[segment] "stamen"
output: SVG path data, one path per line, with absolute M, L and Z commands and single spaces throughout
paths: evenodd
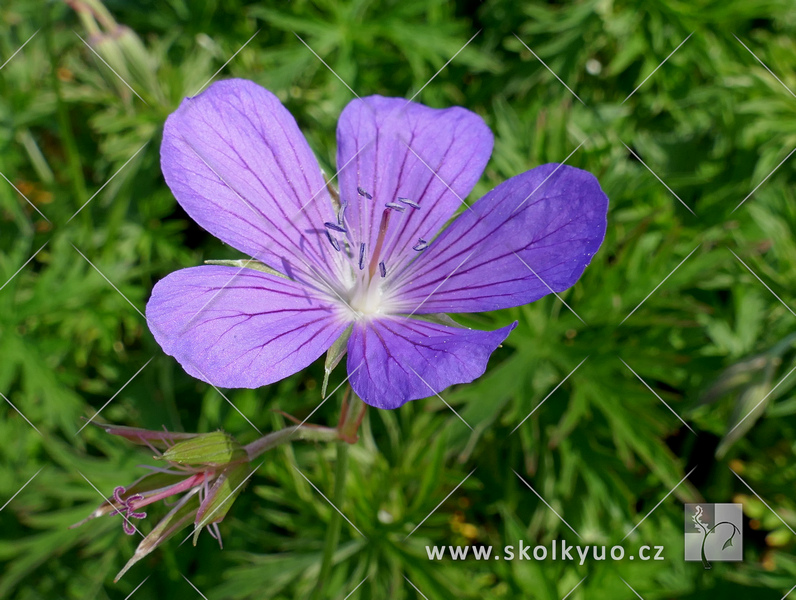
M 325 231 L 326 235 L 330 243 L 335 250 L 339 252 L 340 248 L 339 244 L 335 238 L 328 232 L 330 231 Z
M 364 196 L 368 199 L 372 199 L 372 195 L 364 190 L 363 188 L 359 187 L 357 187 L 357 191 L 360 196 Z
M 385 203 L 385 207 L 389 209 L 393 209 L 399 211 L 399 212 L 403 212 L 405 211 L 405 207 L 400 204 L 391 202 L 386 204 Z
M 386 267 L 384 262 L 382 260 L 379 264 L 380 273 L 382 278 L 386 277 Z
M 342 204 L 341 204 L 340 208 L 339 208 L 337 217 L 338 223 L 341 227 L 344 227 L 344 217 L 345 211 L 348 205 L 346 203 Z
M 360 270 L 364 269 L 365 246 L 365 243 L 360 243 L 359 254 L 359 268 Z
M 329 222 L 325 222 L 324 225 L 327 229 L 341 233 L 346 233 L 346 229 L 342 226 L 335 223 Z
M 215 523 L 211 523 L 207 528 L 211 533 L 212 537 L 217 540 L 221 549 L 223 549 L 223 544 L 219 527 L 217 522 Z
M 398 200 L 398 201 L 411 207 L 414 209 L 419 209 L 421 208 L 419 204 L 409 199 L 409 198 L 400 197 L 396 199 Z
M 427 241 L 422 238 L 419 238 L 418 242 L 413 246 L 413 250 L 414 250 L 419 252 L 425 250 L 429 245 Z

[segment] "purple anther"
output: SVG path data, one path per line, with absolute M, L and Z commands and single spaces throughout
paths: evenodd
M 359 268 L 360 270 L 364 269 L 365 247 L 365 243 L 360 243 L 359 254 Z
M 414 209 L 419 209 L 421 208 L 419 204 L 407 198 L 401 197 L 397 198 L 397 201 L 407 205 Z
M 329 232 L 330 231 L 325 231 L 326 235 L 330 243 L 336 251 L 340 252 L 340 247 L 338 242 L 337 241 Z
M 344 219 L 345 211 L 348 205 L 346 204 L 341 204 L 340 208 L 339 208 L 337 216 L 338 224 L 342 227 L 344 227 Z
M 385 207 L 389 209 L 393 209 L 398 211 L 400 212 L 404 212 L 406 207 L 402 205 L 397 203 L 391 202 L 386 204 L 385 203 Z
M 336 223 L 329 222 L 325 222 L 324 225 L 327 229 L 341 233 L 346 233 L 346 228 Z
M 359 187 L 357 187 L 357 191 L 360 196 L 364 196 L 368 199 L 372 199 L 372 195 L 364 190 L 363 188 Z
M 382 278 L 386 277 L 386 267 L 384 262 L 382 260 L 379 264 L 380 273 Z
M 418 242 L 413 246 L 413 250 L 417 251 L 421 251 L 425 250 L 428 246 L 429 245 L 427 241 L 421 238 L 419 238 Z

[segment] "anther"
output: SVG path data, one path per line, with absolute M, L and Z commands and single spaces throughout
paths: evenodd
M 329 222 L 325 222 L 324 225 L 327 229 L 338 232 L 342 233 L 346 233 L 346 229 L 342 226 L 335 223 Z
M 379 267 L 380 273 L 382 278 L 386 277 L 386 268 L 385 264 L 383 261 L 379 262 Z
M 397 199 L 399 203 L 400 202 L 409 206 L 414 209 L 419 209 L 421 208 L 419 204 L 407 198 L 401 197 L 397 198 Z
M 418 242 L 413 246 L 413 250 L 417 251 L 421 251 L 425 250 L 428 246 L 429 245 L 427 241 L 421 238 L 419 238 Z
M 345 211 L 347 207 L 347 204 L 341 204 L 337 217 L 338 223 L 342 228 L 344 225 L 344 217 Z
M 340 248 L 339 244 L 335 238 L 328 232 L 330 231 L 325 231 L 326 235 L 330 243 L 335 250 L 339 252 Z
M 365 243 L 360 243 L 359 254 L 359 268 L 360 270 L 364 269 L 365 246 Z
M 385 207 L 389 209 L 393 209 L 399 211 L 399 212 L 403 212 L 405 211 L 405 207 L 400 204 L 392 202 L 385 204 Z
M 363 188 L 359 187 L 357 187 L 357 191 L 360 196 L 364 196 L 368 199 L 372 199 L 372 195 L 364 190 Z

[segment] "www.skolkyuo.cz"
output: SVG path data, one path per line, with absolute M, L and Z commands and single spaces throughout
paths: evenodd
M 572 545 L 563 540 L 554 540 L 548 545 L 530 545 L 521 540 L 517 545 L 507 545 L 497 549 L 491 546 L 426 546 L 428 560 L 465 560 L 469 558 L 476 560 L 506 560 L 567 561 L 578 562 L 581 566 L 588 560 L 602 561 L 609 560 L 618 561 L 625 560 L 660 561 L 664 560 L 664 547 L 645 545 L 639 547 L 637 552 L 626 552 L 623 546 L 587 545 Z

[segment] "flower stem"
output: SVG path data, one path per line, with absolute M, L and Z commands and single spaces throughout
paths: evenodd
M 322 596 L 323 589 L 329 578 L 332 566 L 334 555 L 338 545 L 341 530 L 342 518 L 338 511 L 332 509 L 330 522 L 327 532 L 320 571 L 318 580 L 311 596 L 311 600 L 319 600 Z M 347 472 L 348 452 L 348 442 L 337 442 L 337 458 L 335 470 L 335 484 L 333 500 L 334 506 L 339 508 L 343 503 L 345 490 L 345 480 Z
M 367 405 L 350 389 L 344 400 L 344 408 L 341 414 L 340 421 L 337 428 L 339 432 L 339 438 L 344 441 L 351 444 L 356 443 L 358 439 L 357 433 L 367 409 Z
M 306 440 L 322 442 L 335 441 L 341 440 L 339 431 L 335 428 L 300 425 L 285 428 L 266 435 L 243 447 L 245 448 L 250 462 L 265 452 L 281 444 L 295 440 Z

